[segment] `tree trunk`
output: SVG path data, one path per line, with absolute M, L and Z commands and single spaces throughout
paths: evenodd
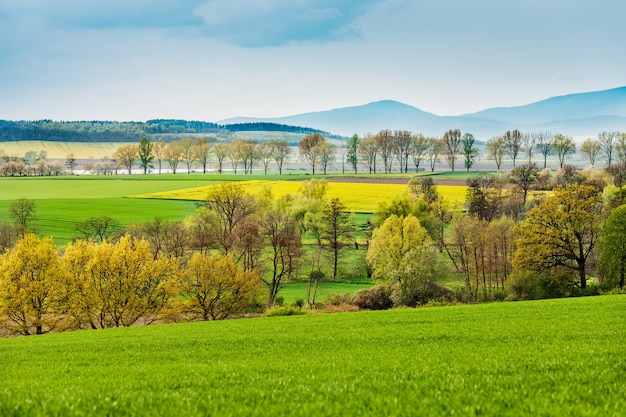
M 579 269 L 580 285 L 583 290 L 586 288 L 586 272 L 585 263 L 583 262 L 579 264 Z

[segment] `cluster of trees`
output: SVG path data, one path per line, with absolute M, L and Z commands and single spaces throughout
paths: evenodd
M 34 201 L 21 198 L 10 207 L 12 222 L 0 226 L 0 241 L 3 254 L 0 258 L 0 327 L 9 334 L 38 334 L 61 329 L 99 328 L 151 323 L 158 320 L 221 319 L 263 308 L 260 298 L 264 286 L 267 294 L 266 307 L 272 306 L 284 282 L 299 277 L 303 268 L 309 270 L 309 302 L 314 305 L 320 278 L 338 276 L 340 262 L 346 249 L 354 245 L 353 226 L 343 204 L 337 199 L 325 200 L 327 184 L 322 179 L 305 183 L 299 195 L 275 200 L 268 189 L 258 196 L 251 196 L 237 183 L 223 183 L 213 188 L 204 204 L 186 220 L 168 221 L 156 217 L 153 221 L 124 228 L 108 216 L 92 217 L 76 224 L 77 238 L 60 253 L 51 240 L 36 237 L 36 214 Z M 303 247 L 303 237 L 308 234 L 316 242 L 307 252 Z
M 0 176 L 9 176 L 13 177 L 26 176 L 57 176 L 65 173 L 65 168 L 61 162 L 57 161 L 48 162 L 46 150 L 42 150 L 38 152 L 32 151 L 26 152 L 23 158 L 16 155 L 10 155 L 0 148 Z
M 408 195 L 383 205 L 374 222 L 375 228 L 367 258 L 375 277 L 385 277 L 389 282 L 369 291 L 374 295 L 364 298 L 382 305 L 381 293 L 390 299 L 387 305 L 418 305 L 434 298 L 442 300 L 477 300 L 541 298 L 596 293 L 601 289 L 623 288 L 626 271 L 626 198 L 626 189 L 607 184 L 608 178 L 592 178 L 579 173 L 579 177 L 562 175 L 552 194 L 536 196 L 524 203 L 524 184 L 514 182 L 505 188 L 500 180 L 489 175 L 467 181 L 469 186 L 465 212 L 452 214 L 441 199 L 430 179 L 414 180 Z M 452 271 L 462 277 L 463 289 L 454 295 L 437 284 L 440 274 Z M 515 169 L 539 172 L 535 164 L 526 164 Z M 448 270 L 440 254 L 448 258 L 453 270 Z M 520 174 L 511 172 L 511 181 L 518 181 Z M 588 285 L 590 275 L 595 279 Z

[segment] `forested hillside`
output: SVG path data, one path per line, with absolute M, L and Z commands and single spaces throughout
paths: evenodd
M 232 132 L 253 131 L 287 132 L 307 134 L 312 133 L 326 133 L 315 129 L 271 123 L 258 122 L 220 125 L 210 122 L 163 119 L 157 119 L 144 122 L 88 121 L 55 121 L 49 120 L 27 121 L 14 121 L 0 120 L 0 142 L 13 141 L 36 140 L 66 142 L 138 142 L 143 136 L 153 140 L 176 140 L 188 135 L 227 135 Z

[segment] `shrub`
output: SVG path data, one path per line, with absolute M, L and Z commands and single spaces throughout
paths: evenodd
M 391 298 L 394 302 L 394 306 L 404 306 L 413 307 L 426 304 L 431 300 L 441 302 L 450 302 L 457 301 L 454 292 L 449 288 L 435 281 L 425 281 L 417 284 L 419 285 L 408 286 L 396 285 L 392 286 L 392 291 Z
M 383 310 L 391 308 L 393 305 L 391 298 L 391 288 L 387 285 L 379 284 L 371 288 L 358 291 L 351 300 L 351 303 L 363 309 L 376 310 Z
M 284 297 L 282 296 L 277 296 L 276 298 L 275 296 L 274 302 L 278 307 L 283 306 L 284 302 Z
M 293 306 L 283 306 L 281 307 L 274 307 L 269 309 L 265 312 L 265 316 L 268 317 L 282 316 L 303 315 L 307 312 L 300 308 Z
M 328 307 L 328 306 L 332 305 L 333 306 L 338 306 L 342 304 L 351 304 L 352 302 L 352 297 L 348 294 L 332 294 L 327 297 L 327 298 L 324 304 Z

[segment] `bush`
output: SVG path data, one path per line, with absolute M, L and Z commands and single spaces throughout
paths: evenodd
M 383 310 L 391 308 L 393 305 L 391 298 L 391 288 L 387 285 L 379 284 L 371 288 L 358 291 L 351 300 L 351 303 L 363 309 L 376 310 Z
M 392 291 L 391 298 L 396 306 L 402 306 L 413 307 L 425 304 L 432 300 L 445 303 L 457 301 L 454 292 L 449 288 L 435 281 L 424 281 L 418 283 L 419 285 L 410 286 L 397 284 L 392 286 Z
M 297 298 L 293 304 L 294 307 L 300 308 L 300 309 L 304 307 L 305 303 L 305 300 L 301 298 Z
M 268 317 L 282 316 L 303 315 L 307 312 L 300 308 L 293 306 L 283 306 L 281 307 L 274 307 L 269 309 L 265 312 L 265 316 Z
M 284 297 L 282 296 L 277 296 L 276 298 L 275 296 L 274 302 L 276 305 L 280 307 L 284 305 Z
M 518 273 L 513 275 L 509 282 L 510 295 L 506 299 L 515 300 L 527 300 L 553 298 L 559 298 L 573 296 L 582 295 L 582 291 L 576 286 L 577 280 L 571 273 L 561 270 L 549 276 L 540 276 L 535 273 L 528 271 Z M 597 290 L 590 290 L 597 293 Z
M 352 302 L 352 297 L 348 294 L 332 294 L 327 297 L 327 298 L 325 302 L 325 306 L 338 306 L 342 304 L 351 304 Z

